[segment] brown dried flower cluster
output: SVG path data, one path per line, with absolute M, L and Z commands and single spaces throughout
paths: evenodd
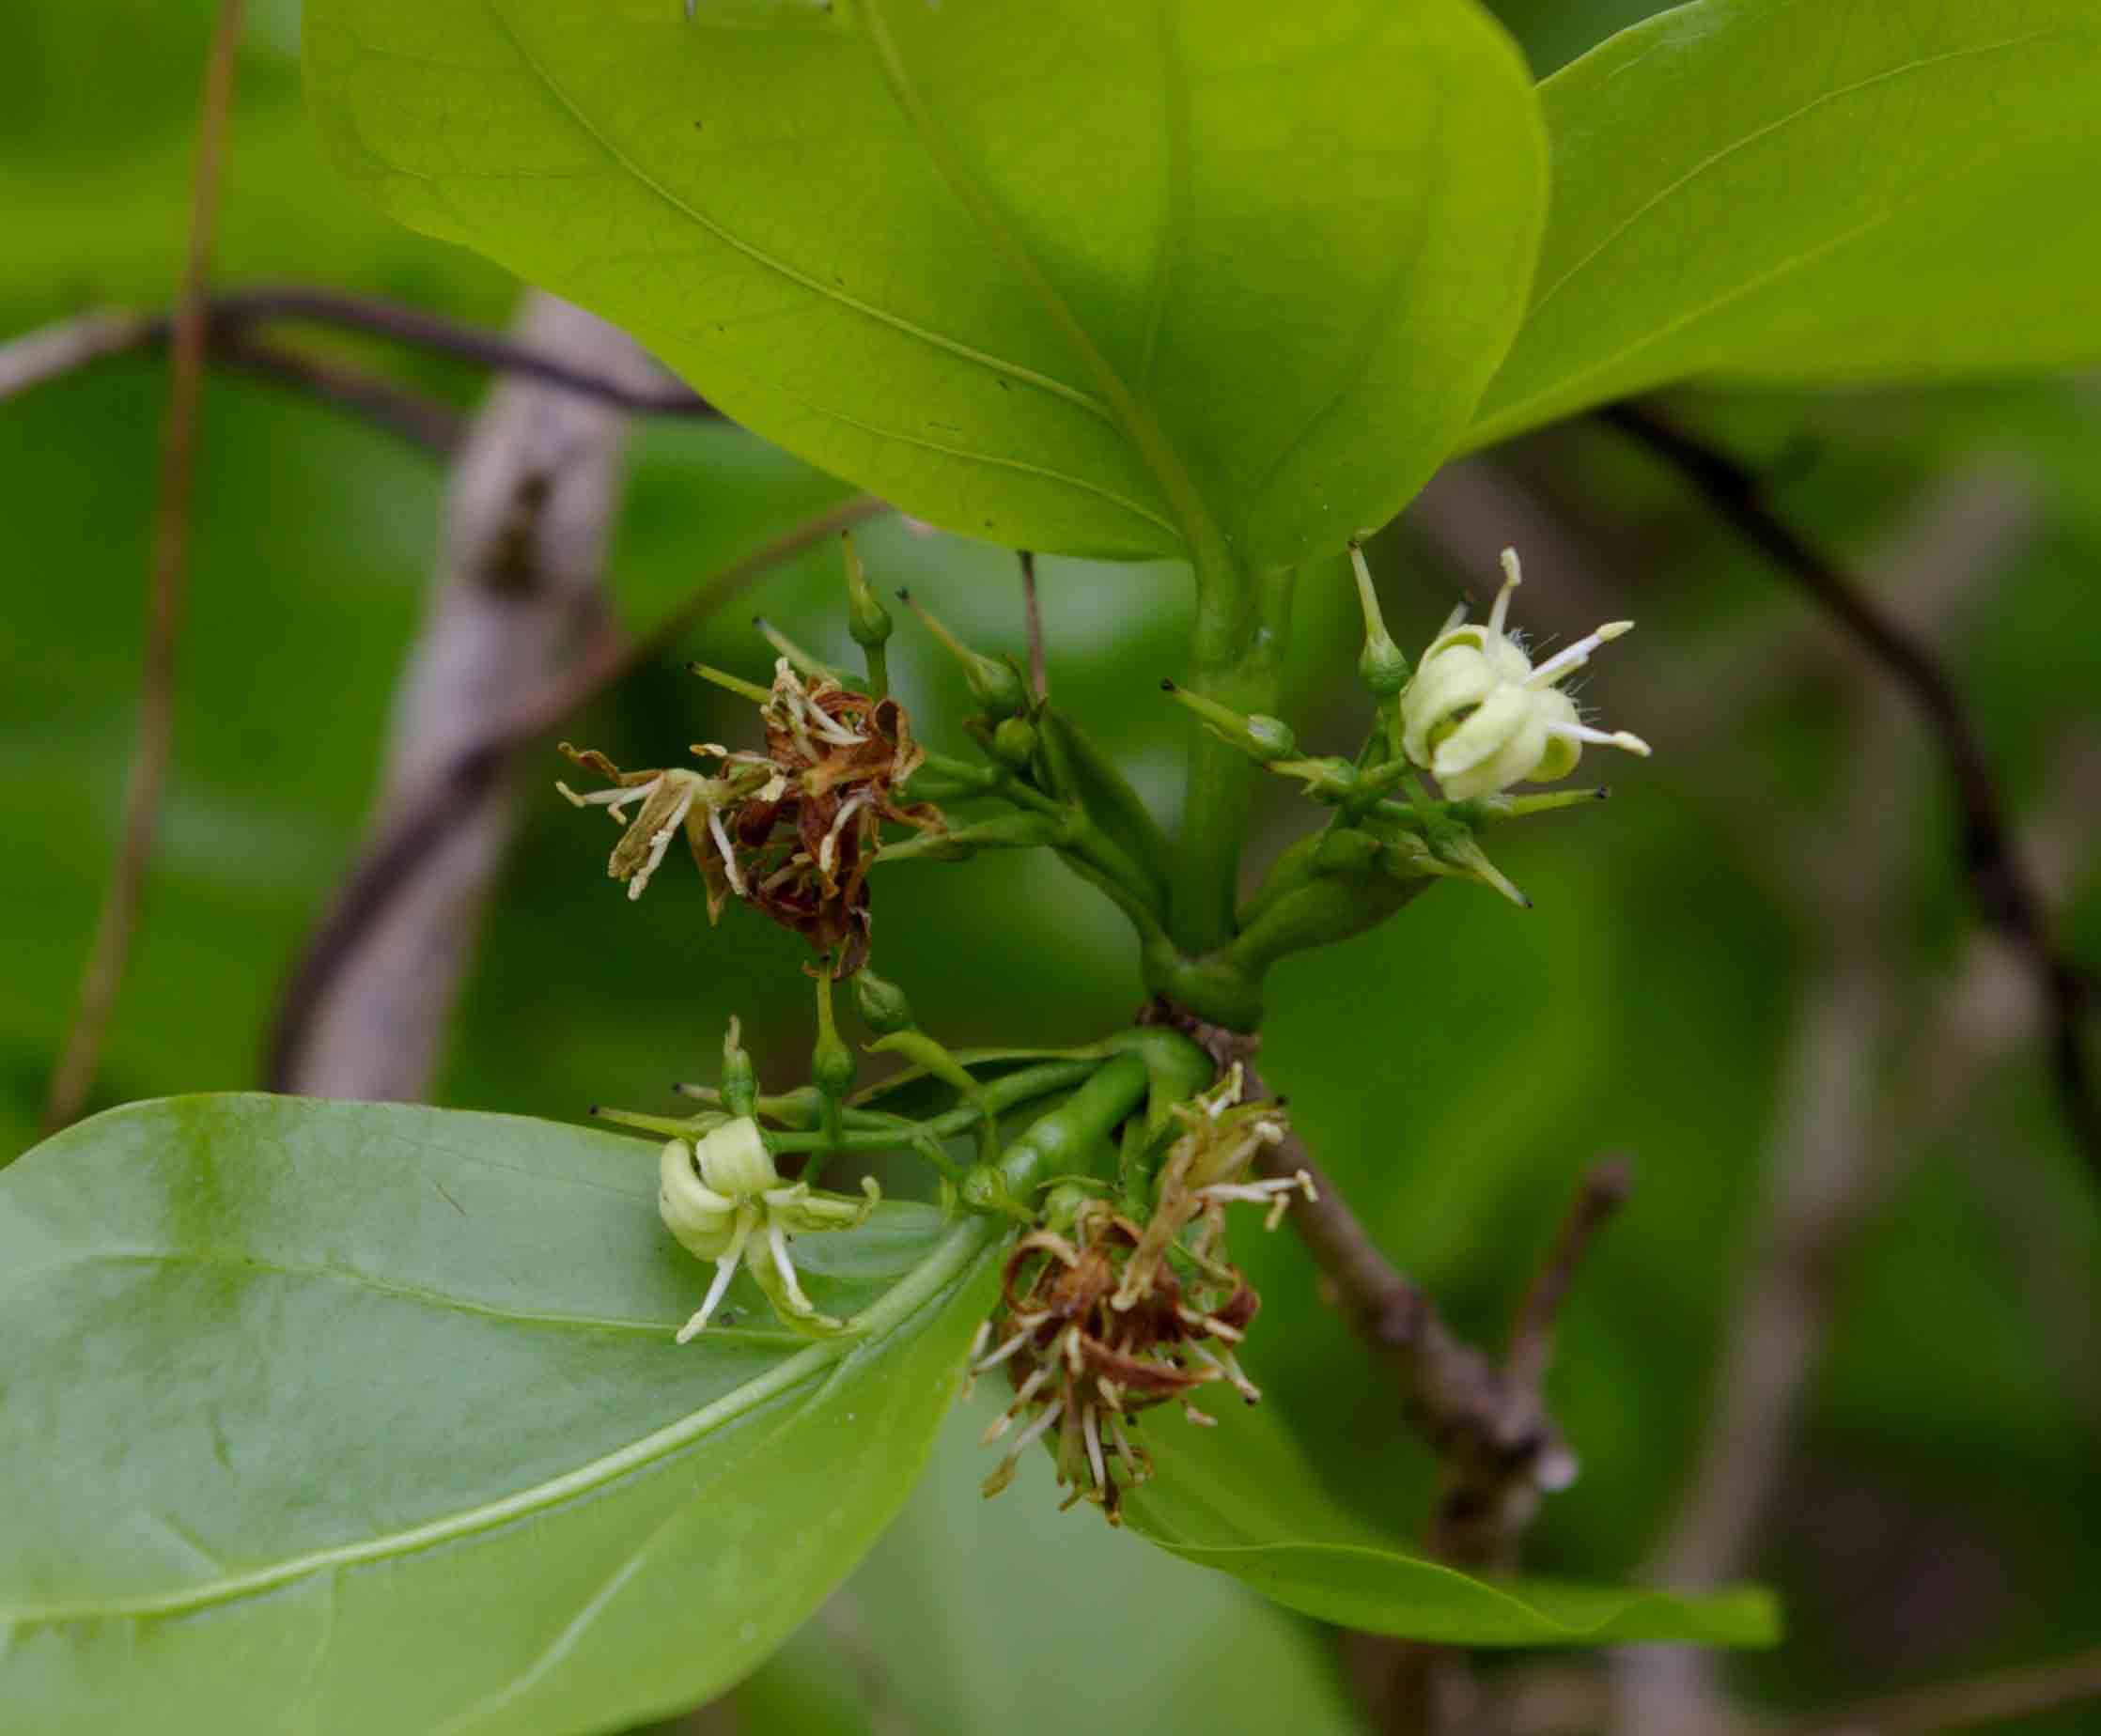
M 1224 1205 L 1235 1201 L 1268 1202 L 1273 1229 L 1295 1190 L 1314 1198 L 1309 1176 L 1262 1182 L 1244 1179 L 1256 1149 L 1284 1138 L 1284 1120 L 1274 1103 L 1238 1107 L 1242 1077 L 1237 1066 L 1216 1089 L 1175 1108 L 1185 1128 L 1161 1166 L 1150 1216 L 1144 1224 L 1097 1198 L 1080 1205 L 1068 1235 L 1044 1227 L 1022 1237 L 1005 1263 L 1001 1308 L 980 1331 L 971 1378 L 1004 1365 L 1016 1396 L 985 1434 L 987 1445 L 1004 1437 L 1024 1415 L 1031 1418 L 983 1487 L 988 1496 L 1005 1489 L 1027 1448 L 1054 1430 L 1058 1481 L 1072 1488 L 1065 1505 L 1089 1499 L 1119 1524 L 1121 1492 L 1151 1476 L 1151 1457 L 1134 1435 L 1141 1412 L 1177 1400 L 1191 1422 L 1210 1427 L 1214 1420 L 1188 1401 L 1195 1387 L 1224 1380 L 1252 1403 L 1261 1397 L 1235 1354 L 1259 1307 L 1259 1297 L 1223 1256 Z M 995 1330 L 1007 1334 L 988 1351 Z
M 576 806 L 603 805 L 625 829 L 609 860 L 608 874 L 628 883 L 630 898 L 638 897 L 681 830 L 706 884 L 711 921 L 733 894 L 834 957 L 835 975 L 857 970 L 867 956 L 871 918 L 865 878 L 886 821 L 926 831 L 942 827 L 942 815 L 931 803 L 900 803 L 895 790 L 923 761 L 903 707 L 894 697 L 878 700 L 826 678 L 806 686 L 784 656 L 761 714 L 767 735 L 764 753 L 697 743 L 692 752 L 721 763 L 716 776 L 681 768 L 623 772 L 600 752 L 560 745 L 568 758 L 611 782 L 614 787 L 583 795 L 557 785 Z M 643 805 L 630 822 L 622 811 L 635 801 Z

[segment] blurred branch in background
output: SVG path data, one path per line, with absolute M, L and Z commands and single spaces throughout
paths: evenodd
M 576 710 L 638 667 L 659 657 L 693 624 L 779 563 L 888 508 L 869 496 L 856 496 L 807 519 L 709 577 L 640 639 L 629 640 L 605 624 L 575 659 L 482 717 L 478 733 L 455 740 L 444 757 L 433 757 L 415 785 L 400 789 L 347 875 L 289 977 L 267 1048 L 264 1080 L 271 1090 L 288 1090 L 313 1043 L 313 1024 L 341 973 L 353 969 L 398 899 L 413 894 L 418 877 L 454 831 L 467 825 L 498 786 L 504 771 L 521 750 L 533 746 Z
M 529 379 L 630 413 L 711 419 L 719 412 L 691 390 L 658 369 L 640 376 L 632 367 L 608 367 L 584 355 L 568 353 L 528 331 L 509 336 L 381 298 L 312 287 L 273 286 L 211 294 L 204 300 L 206 349 L 212 360 L 288 385 L 374 421 L 392 433 L 444 457 L 457 445 L 462 429 L 449 407 L 376 375 L 286 348 L 258 336 L 259 329 L 287 322 L 353 332 Z M 178 316 L 98 308 L 0 344 L 0 400 L 115 356 L 152 351 L 170 343 Z
M 94 1083 L 104 1037 L 121 984 L 154 838 L 171 751 L 175 678 L 188 549 L 196 428 L 206 351 L 206 292 L 242 18 L 242 0 L 221 0 L 204 74 L 187 230 L 186 256 L 177 308 L 169 322 L 172 360 L 161 446 L 148 605 L 135 733 L 117 854 L 46 1104 L 43 1130 L 48 1134 L 77 1119 Z
M 584 646 L 613 630 L 602 581 L 612 525 L 619 501 L 626 415 L 603 400 L 522 374 L 500 382 L 468 431 L 453 478 L 430 611 L 397 692 L 392 744 L 368 838 L 385 837 L 408 800 L 479 738 L 513 694 L 553 679 Z M 521 816 L 513 792 L 492 788 L 436 836 L 418 868 L 314 995 L 294 1043 L 288 1040 L 272 1062 L 272 1083 L 307 1095 L 412 1100 L 425 1095 L 442 1051 L 446 1021 L 474 950 L 482 915 Z M 594 317 L 541 292 L 529 293 L 518 324 L 519 344 L 646 392 L 658 371 L 630 338 Z
M 1756 547 L 1871 654 L 1878 667 L 1904 690 L 1930 727 L 1954 787 L 1963 820 L 1963 860 L 1984 921 L 2000 930 L 2027 956 L 2051 1013 L 2050 1045 L 2067 1124 L 2096 1182 L 2101 1182 L 2101 1106 L 2086 1047 L 2086 1023 L 2093 1000 L 2092 982 L 2056 945 L 2044 901 L 2014 845 L 2000 787 L 1955 685 L 1930 650 L 1872 600 L 1874 594 L 1770 507 L 1758 473 L 1716 444 L 1684 429 L 1652 408 L 1628 401 L 1600 411 L 1600 418 L 1680 473 L 1736 532 Z

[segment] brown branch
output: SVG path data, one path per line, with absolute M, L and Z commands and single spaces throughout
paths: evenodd
M 709 403 L 669 377 L 652 382 L 579 365 L 545 347 L 381 298 L 320 287 L 272 286 L 212 294 L 204 302 L 209 339 L 213 354 L 253 338 L 257 328 L 286 321 L 351 331 L 533 380 L 638 414 L 710 419 L 720 414 Z M 154 349 L 170 341 L 175 317 L 96 310 L 25 334 L 0 347 L 0 399 L 113 356 Z
M 1601 1162 L 1584 1177 L 1559 1232 L 1517 1311 L 1508 1348 L 1501 1365 L 1457 1337 L 1423 1289 L 1389 1261 L 1295 1133 L 1264 1150 L 1257 1161 L 1272 1179 L 1306 1172 L 1318 1198 L 1296 1204 L 1289 1216 L 1355 1330 L 1392 1358 L 1408 1415 L 1435 1448 L 1442 1463 L 1443 1483 L 1428 1538 L 1432 1554 L 1455 1565 L 1497 1571 L 1509 1568 L 1542 1493 L 1567 1485 L 1575 1464 L 1548 1413 L 1541 1386 L 1550 1356 L 1554 1323 L 1578 1266 L 1604 1223 L 1628 1195 L 1630 1172 L 1623 1159 Z M 1251 1100 L 1270 1094 L 1254 1063 L 1260 1038 L 1215 1027 L 1158 1001 L 1141 1018 L 1179 1028 L 1224 1067 L 1239 1063 Z
M 1930 728 L 1956 794 L 1962 818 L 1962 860 L 1984 921 L 2006 936 L 2026 958 L 2050 1010 L 2052 1059 L 2063 1114 L 2075 1142 L 2097 1182 L 2101 1182 L 2101 1104 L 2086 1048 L 2086 1024 L 2093 995 L 2090 979 L 2055 945 L 2044 903 L 2014 845 L 1997 780 L 1953 681 L 1928 649 L 1884 612 L 1855 580 L 1770 507 L 1758 474 L 1718 445 L 1679 426 L 1650 408 L 1628 401 L 1597 412 L 1606 423 L 1677 470 L 1732 528 L 1765 554 L 1863 647 L 1911 699 Z
M 319 358 L 258 338 L 239 335 L 216 341 L 210 358 L 222 366 L 296 390 L 361 419 L 436 457 L 448 458 L 457 452 L 464 433 L 464 418 L 447 403 L 374 374 Z
M 1031 690 L 1038 702 L 1048 698 L 1048 688 L 1043 629 L 1035 571 L 1035 557 L 1033 551 L 1024 550 L 1019 552 L 1019 558 L 1028 647 Z
M 183 597 L 199 402 L 204 370 L 207 316 L 205 286 L 210 266 L 242 11 L 241 0 L 222 0 L 205 70 L 191 197 L 185 266 L 173 327 L 170 381 L 162 436 L 147 619 L 136 729 L 117 848 L 70 1022 L 47 1099 L 43 1128 L 52 1132 L 77 1118 L 92 1086 L 130 948 L 171 752 L 176 660 Z M 106 325 L 86 347 L 110 340 L 114 333 Z
M 710 577 L 640 640 L 628 642 L 607 629 L 560 675 L 499 715 L 484 733 L 399 798 L 388 823 L 354 864 L 289 976 L 268 1042 L 264 1072 L 271 1089 L 286 1089 L 311 1040 L 312 1023 L 330 985 L 449 829 L 467 821 L 497 784 L 503 769 L 520 750 L 533 745 L 574 711 L 642 664 L 659 657 L 691 626 L 774 566 L 887 508 L 871 497 L 858 496 L 817 515 Z
M 1880 1697 L 1818 1719 L 1813 1727 L 1817 1736 L 1919 1736 L 2040 1714 L 2101 1697 L 2101 1647 L 2058 1660 Z

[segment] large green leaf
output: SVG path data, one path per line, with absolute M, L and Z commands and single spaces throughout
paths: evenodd
M 1869 380 L 2062 365 L 2101 357 L 2101 227 L 2090 219 L 2101 173 L 2101 13 L 2090 0 L 1702 0 L 1624 31 L 1540 87 L 1554 149 L 1551 212 L 1529 314 L 1467 437 L 1477 445 L 1677 377 L 1716 373 L 1789 380 Z
M 1145 1439 L 1158 1474 L 1127 1502 L 1131 1523 L 1143 1535 L 1187 1560 L 1233 1574 L 1281 1604 L 1348 1628 L 1438 1643 L 1503 1647 L 1667 1641 L 1738 1646 L 1770 1645 L 1778 1636 L 1778 1614 L 1770 1594 L 1751 1587 L 1689 1594 L 1521 1579 L 1483 1580 L 1412 1552 L 1344 1511 L 1322 1492 L 1315 1473 L 1268 1414 L 1229 1400 L 1210 1405 L 1220 1420 L 1214 1429 L 1193 1428 L 1176 1415 L 1158 1412 L 1145 1419 Z
M 798 1245 L 819 1306 L 877 1310 L 868 1338 L 819 1344 L 746 1326 L 672 1343 L 706 1274 L 660 1231 L 650 1149 L 598 1133 L 506 1117 L 229 1095 L 176 1099 L 117 1110 L 68 1131 L 0 1175 L 0 1337 L 8 1344 L 0 1468 L 10 1517 L 0 1536 L 0 1687 L 14 1729 L 577 1731 L 692 1703 L 735 1680 L 795 1626 L 861 1556 L 904 1498 L 952 1394 L 964 1340 L 988 1299 L 989 1231 L 977 1219 L 944 1228 L 929 1207 L 886 1206 L 865 1231 Z M 731 1296 L 752 1321 L 771 1319 L 741 1274 Z
M 914 0 L 702 0 L 691 23 L 677 0 L 315 0 L 306 14 L 309 78 L 323 135 L 341 168 L 404 223 L 471 246 L 624 324 L 740 422 L 929 520 L 992 540 L 1083 554 L 1186 554 L 1258 568 L 1298 561 L 1392 515 L 1443 457 L 1515 329 L 1541 220 L 1545 166 L 1534 100 L 1516 50 L 1470 0 L 983 0 L 936 7 Z

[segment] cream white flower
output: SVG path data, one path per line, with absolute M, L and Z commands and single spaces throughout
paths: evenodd
M 1586 664 L 1593 650 L 1632 629 L 1632 621 L 1611 622 L 1535 666 L 1505 627 L 1511 597 L 1522 577 L 1516 550 L 1505 549 L 1502 558 L 1506 578 L 1486 623 L 1467 623 L 1462 604 L 1428 648 L 1401 700 L 1404 752 L 1416 765 L 1434 773 L 1447 796 L 1462 800 L 1498 793 L 1521 781 L 1552 782 L 1574 771 L 1583 744 L 1611 745 L 1645 756 L 1651 750 L 1638 736 L 1592 728 L 1580 721 L 1574 703 L 1557 685 Z
M 862 1201 L 815 1192 L 802 1183 L 786 1184 L 779 1174 L 755 1121 L 747 1116 L 726 1120 L 695 1142 L 675 1138 L 663 1146 L 660 1159 L 660 1215 L 676 1238 L 693 1254 L 715 1264 L 716 1273 L 700 1308 L 677 1335 L 683 1344 L 706 1328 L 741 1260 L 786 1325 L 813 1336 L 852 1331 L 853 1324 L 820 1312 L 801 1290 L 788 1249 L 791 1234 L 851 1229 L 865 1221 L 880 1196 L 874 1180 L 864 1178 Z

